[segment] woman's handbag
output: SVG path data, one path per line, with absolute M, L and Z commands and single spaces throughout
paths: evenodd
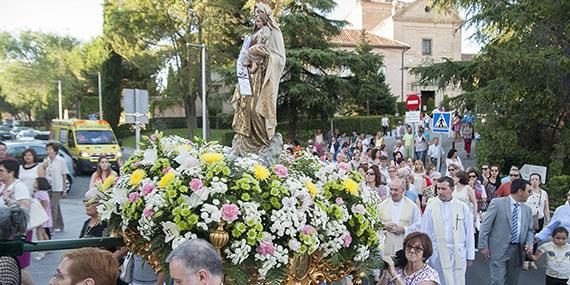
M 40 226 L 49 220 L 49 217 L 47 213 L 41 204 L 41 202 L 37 199 L 33 198 L 32 200 L 31 198 L 30 211 L 30 217 L 28 225 L 28 231 L 38 227 Z
M 540 229 L 538 215 L 534 215 L 533 218 L 533 229 L 537 231 L 538 230 Z

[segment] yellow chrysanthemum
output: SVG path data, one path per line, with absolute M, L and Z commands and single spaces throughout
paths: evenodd
M 164 175 L 159 182 L 158 185 L 159 188 L 165 188 L 173 179 L 174 181 L 175 176 L 175 172 L 174 171 L 170 171 Z
M 218 153 L 204 153 L 201 158 L 204 163 L 209 164 L 218 162 L 223 160 L 224 156 L 222 154 Z
M 316 186 L 310 181 L 306 181 L 305 184 L 305 186 L 308 190 L 311 196 L 314 197 L 318 194 L 318 190 Z
M 129 182 L 130 185 L 138 185 L 142 179 L 144 179 L 146 176 L 146 172 L 142 169 L 136 169 L 131 175 Z
M 347 178 L 343 183 L 344 188 L 345 186 L 346 191 L 355 196 L 357 195 L 359 190 L 358 187 L 359 187 L 358 185 L 355 181 L 350 178 Z
M 265 167 L 261 165 L 258 164 L 253 167 L 253 171 L 255 176 L 258 180 L 266 180 L 270 175 L 270 174 L 269 170 Z
M 104 190 L 108 190 L 113 184 L 115 181 L 115 176 L 113 175 L 111 175 L 105 179 L 102 185 L 102 187 Z

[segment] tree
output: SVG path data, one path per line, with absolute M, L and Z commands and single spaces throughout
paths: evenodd
M 116 132 L 119 124 L 120 115 L 122 111 L 121 102 L 121 82 L 123 77 L 122 62 L 122 58 L 112 50 L 109 56 L 102 66 L 101 76 L 102 78 L 102 88 L 104 117 Z
M 196 126 L 196 110 L 195 102 L 200 93 L 200 49 L 192 46 L 197 43 L 206 44 L 208 56 L 207 61 L 208 70 L 207 74 L 210 78 L 212 66 L 228 64 L 228 53 L 237 54 L 236 40 L 239 38 L 236 33 L 236 26 L 240 26 L 242 19 L 241 11 L 244 1 L 203 0 L 199 1 L 175 0 L 160 1 L 150 0 L 128 0 L 124 1 L 108 0 L 105 5 L 105 36 L 115 51 L 128 62 L 145 70 L 153 70 L 157 75 L 160 67 L 169 69 L 174 72 L 170 77 L 178 87 L 180 94 L 176 94 L 184 104 L 189 135 L 191 137 Z M 138 60 L 144 57 L 155 60 L 159 63 L 158 67 L 141 64 Z
M 364 106 L 364 111 L 367 115 L 374 114 L 384 114 L 388 113 L 393 114 L 395 111 L 396 98 L 390 94 L 389 88 L 385 82 L 385 77 L 382 71 L 383 61 L 383 56 L 378 54 L 372 53 L 372 49 L 367 40 L 365 31 L 362 30 L 361 39 L 355 50 L 353 55 L 353 59 L 348 62 L 348 66 L 352 72 L 350 79 L 352 86 L 352 93 L 354 95 L 347 98 L 346 103 L 351 104 L 350 109 L 354 110 L 354 106 Z
M 568 29 L 570 22 L 570 2 L 566 1 L 530 0 L 508 1 L 460 0 L 433 0 L 434 8 L 443 9 L 454 5 L 464 7 L 469 13 L 467 23 L 478 28 L 476 37 L 484 46 L 480 54 L 476 56 L 472 62 L 457 62 L 447 61 L 429 66 L 414 68 L 413 72 L 420 76 L 421 82 L 425 84 L 436 82 L 441 86 L 456 84 L 464 90 L 461 101 L 471 101 L 482 118 L 477 127 L 481 135 L 481 142 L 478 147 L 478 158 L 480 162 L 500 163 L 507 167 L 526 163 L 550 165 L 550 175 L 562 173 L 570 173 L 570 155 L 568 146 L 570 141 L 570 51 Z
M 25 31 L 16 36 L 5 33 L 0 34 L 0 58 L 2 67 L 0 71 L 0 82 L 3 92 L 4 100 L 13 107 L 12 112 L 17 116 L 23 113 L 27 119 L 35 118 L 42 121 L 48 122 L 57 116 L 57 92 L 56 85 L 52 80 L 62 80 L 64 108 L 73 111 L 77 109 L 77 104 L 85 94 L 85 84 L 78 76 L 76 66 L 81 66 L 81 53 L 76 50 L 79 46 L 79 42 L 74 38 L 36 32 Z
M 282 28 L 286 49 L 287 61 L 280 89 L 280 94 L 278 101 L 280 113 L 289 115 L 288 138 L 292 140 L 295 136 L 298 121 L 301 116 L 314 117 L 319 114 L 324 121 L 331 118 L 336 111 L 340 102 L 349 95 L 350 82 L 339 75 L 341 70 L 351 60 L 348 52 L 333 49 L 332 44 L 327 40 L 333 36 L 339 34 L 344 22 L 326 19 L 325 15 L 335 8 L 335 0 L 309 0 L 300 2 L 296 1 L 286 1 L 283 5 L 283 14 L 281 18 Z

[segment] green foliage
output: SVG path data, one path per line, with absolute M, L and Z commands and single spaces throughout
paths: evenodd
M 449 101 L 452 108 L 459 107 L 475 108 L 482 124 L 478 130 L 481 134 L 481 142 L 478 147 L 478 160 L 490 163 L 500 162 L 503 167 L 528 163 L 553 166 L 555 173 L 570 173 L 570 167 L 563 167 L 570 163 L 570 154 L 568 147 L 570 140 L 567 129 L 570 124 L 570 113 L 568 108 L 570 99 L 570 56 L 568 27 L 570 23 L 570 2 L 566 1 L 528 0 L 512 1 L 454 0 L 433 0 L 435 9 L 443 9 L 453 6 L 459 6 L 468 11 L 467 24 L 478 27 L 476 37 L 485 45 L 481 52 L 471 62 L 454 62 L 449 60 L 429 66 L 418 67 L 412 69 L 423 84 L 436 84 L 440 86 L 459 86 L 465 92 L 461 97 Z
M 247 285 L 249 280 L 249 275 L 246 269 L 241 266 L 238 266 L 234 265 L 230 262 L 224 262 L 224 269 L 223 271 L 226 276 L 228 283 L 228 284 Z
M 570 189 L 570 175 L 562 175 L 558 176 L 549 177 L 548 182 L 545 187 L 548 191 L 549 199 L 551 208 L 555 208 L 566 203 L 567 199 L 566 195 Z
M 102 67 L 101 78 L 102 82 L 103 112 L 104 117 L 111 125 L 115 132 L 118 132 L 120 115 L 122 111 L 121 102 L 122 93 L 121 83 L 123 75 L 122 63 L 122 59 L 118 54 L 113 51 L 110 54 L 107 60 L 103 63 Z
M 81 46 L 79 41 L 71 37 L 45 34 L 38 32 L 25 31 L 15 35 L 0 32 L 0 86 L 2 86 L 0 93 L 3 111 L 11 113 L 18 119 L 22 114 L 26 120 L 34 119 L 48 122 L 57 116 L 57 85 L 53 80 L 62 80 L 62 86 L 63 108 L 69 110 L 72 117 L 92 112 L 90 104 L 82 104 L 86 97 L 96 95 L 96 75 L 91 74 L 98 70 L 101 63 L 105 56 L 105 50 L 102 41 L 97 38 Z
M 104 31 L 107 39 L 115 51 L 132 66 L 136 78 L 130 80 L 146 86 L 151 94 L 164 96 L 163 107 L 182 103 L 186 111 L 186 122 L 191 137 L 196 125 L 195 101 L 200 92 L 200 49 L 192 45 L 206 44 L 207 60 L 207 69 L 212 70 L 225 65 L 234 60 L 239 48 L 236 44 L 242 23 L 246 17 L 240 11 L 246 1 L 201 0 L 197 1 L 171 0 L 159 2 L 148 0 L 108 0 L 105 5 L 105 20 Z M 162 68 L 168 71 L 168 83 L 164 94 L 160 94 L 156 84 L 156 78 Z M 206 71 L 209 88 L 211 73 Z

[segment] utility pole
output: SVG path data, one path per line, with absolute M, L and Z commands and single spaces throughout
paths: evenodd
M 101 73 L 99 72 L 97 72 L 98 80 L 98 84 L 99 108 L 99 119 L 102 120 L 103 120 L 103 113 L 102 98 Z
M 58 86 L 58 119 L 63 119 L 63 114 L 62 97 L 62 91 L 61 80 L 53 80 L 50 82 L 57 82 Z

